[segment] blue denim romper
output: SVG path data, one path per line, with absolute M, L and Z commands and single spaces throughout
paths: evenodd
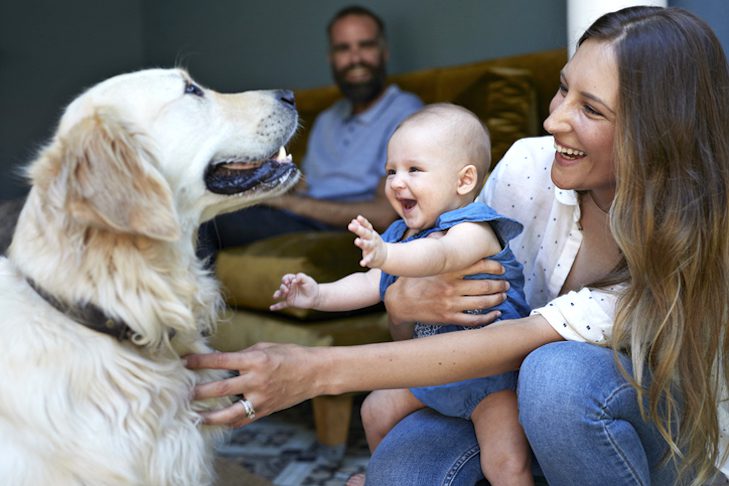
M 523 267 L 516 259 L 508 245 L 509 241 L 522 231 L 522 225 L 514 220 L 502 216 L 484 203 L 476 202 L 442 214 L 436 221 L 434 226 L 402 241 L 402 237 L 408 229 L 403 220 L 396 220 L 381 236 L 385 242 L 405 242 L 425 237 L 434 232 L 444 231 L 462 222 L 489 222 L 500 240 L 503 248 L 499 253 L 489 258 L 502 264 L 506 272 L 502 275 L 482 274 L 470 275 L 465 278 L 480 279 L 504 279 L 510 282 L 510 288 L 507 292 L 507 299 L 501 304 L 495 307 L 473 312 L 484 313 L 494 310 L 500 310 L 502 314 L 500 319 L 512 319 L 527 316 L 530 310 L 523 291 L 524 283 Z M 489 394 L 508 389 L 513 391 L 516 386 L 517 372 L 513 371 L 494 376 L 465 380 L 438 386 L 411 388 L 411 392 L 424 404 L 444 415 L 469 419 L 475 407 Z M 473 328 L 448 324 L 436 325 L 415 323 L 414 338 L 454 331 L 468 330 Z M 382 272 L 380 283 L 380 297 L 384 298 L 385 291 L 398 277 Z

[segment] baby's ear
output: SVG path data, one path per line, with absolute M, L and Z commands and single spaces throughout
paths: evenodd
M 458 182 L 457 193 L 460 195 L 464 195 L 468 194 L 474 190 L 478 183 L 478 171 L 475 165 L 470 164 L 461 169 L 458 174 Z

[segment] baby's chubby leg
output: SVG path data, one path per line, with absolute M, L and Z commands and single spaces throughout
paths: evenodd
M 481 466 L 485 477 L 493 486 L 508 485 L 533 485 L 530 463 L 530 449 L 523 430 L 518 420 L 518 406 L 516 393 L 511 390 L 503 390 L 489 395 L 476 406 L 471 417 L 480 449 Z
M 411 413 L 425 407 L 408 389 L 387 389 L 372 391 L 365 399 L 361 408 L 361 415 L 366 437 L 370 451 L 374 451 L 384 437 L 398 422 Z

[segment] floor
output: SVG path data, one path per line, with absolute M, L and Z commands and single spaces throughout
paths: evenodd
M 233 461 L 255 475 L 268 480 L 276 486 L 342 486 L 352 474 L 364 471 L 369 457 L 369 453 L 361 426 L 358 412 L 362 397 L 355 399 L 354 411 L 347 446 L 343 454 L 339 451 L 319 446 L 316 440 L 310 401 L 298 406 L 259 420 L 250 425 L 235 431 L 229 443 L 218 449 L 218 455 L 228 461 Z M 243 484 L 233 478 L 220 483 L 216 486 L 230 486 Z

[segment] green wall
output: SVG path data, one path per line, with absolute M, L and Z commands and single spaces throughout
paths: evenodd
M 0 0 L 0 200 L 17 197 L 27 190 L 18 172 L 52 133 L 63 106 L 86 87 L 117 73 L 146 67 L 180 65 L 188 68 L 198 81 L 223 92 L 265 88 L 303 88 L 331 83 L 326 56 L 325 25 L 335 10 L 354 2 L 339 0 L 211 0 Z M 509 55 L 562 47 L 566 44 L 566 0 L 360 0 L 386 20 L 391 48 L 390 73 L 463 63 Z M 706 18 L 729 45 L 729 0 L 674 0 L 668 4 L 683 6 Z

